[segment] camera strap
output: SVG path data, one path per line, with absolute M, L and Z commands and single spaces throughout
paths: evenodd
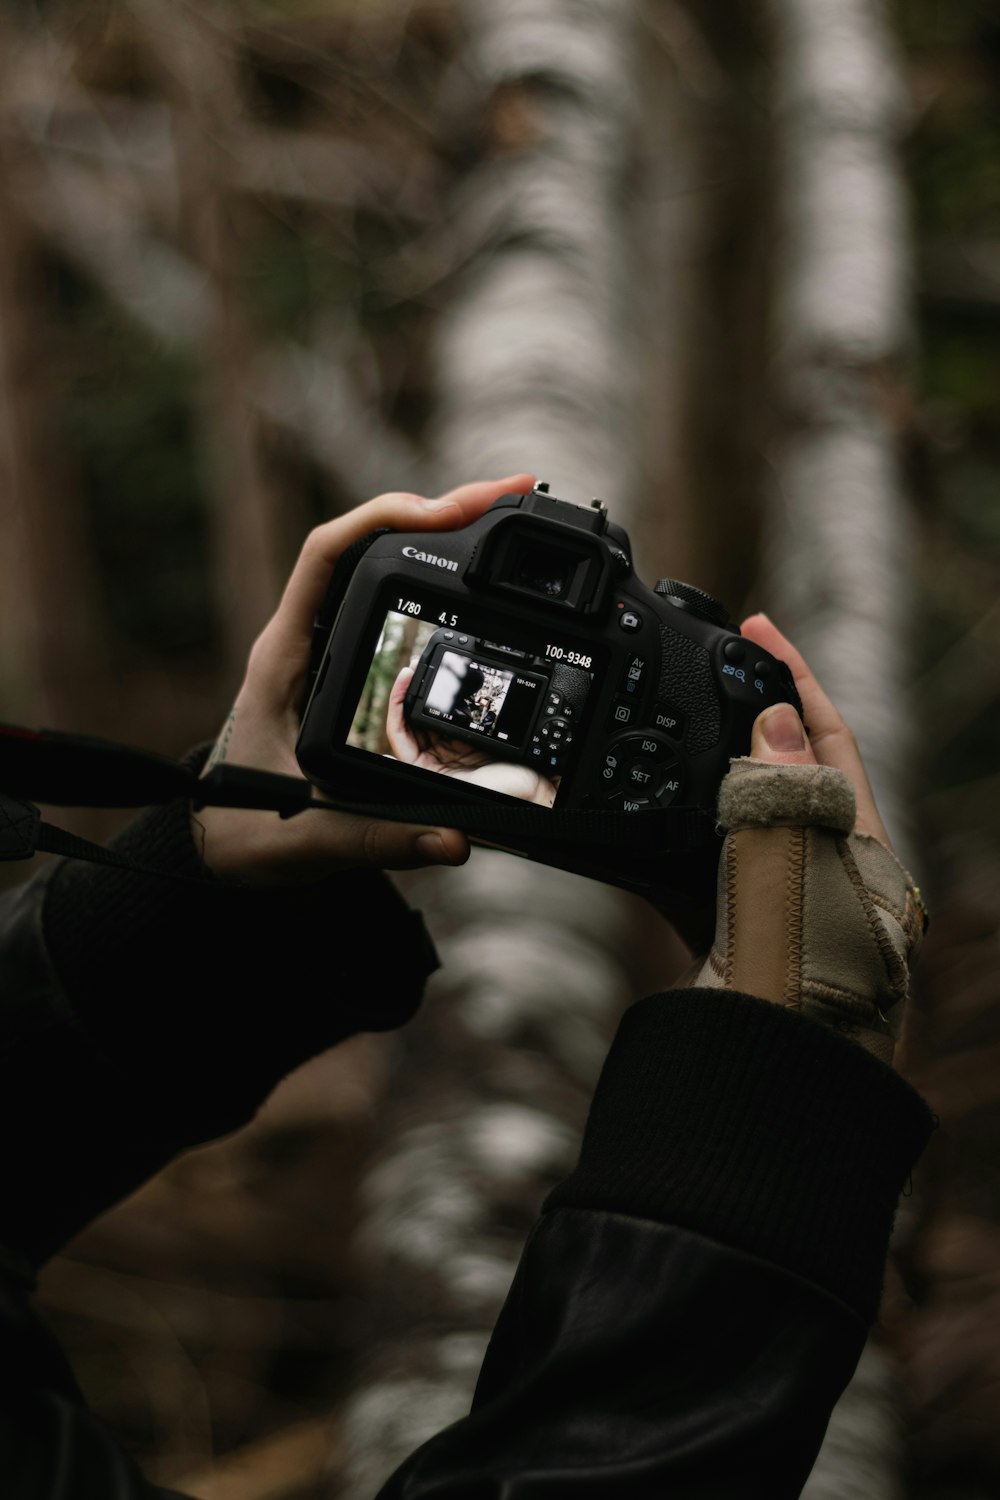
M 0 724 L 0 861 L 27 859 L 40 851 L 189 883 L 186 878 L 147 866 L 44 820 L 36 803 L 99 808 L 139 808 L 187 798 L 197 807 L 214 805 L 274 810 L 286 818 L 311 805 L 313 788 L 304 780 L 237 766 L 219 766 L 203 779 L 186 764 L 155 753 L 88 736 Z
M 224 762 L 202 776 L 181 761 L 90 737 L 0 725 L 0 860 L 29 859 L 35 852 L 47 852 L 173 879 L 184 879 L 150 868 L 44 820 L 35 802 L 83 807 L 134 808 L 186 798 L 195 810 L 215 806 L 277 811 L 283 819 L 307 811 L 339 811 L 366 818 L 455 828 L 494 844 L 515 840 L 522 845 L 642 853 L 691 852 L 718 840 L 713 819 L 703 811 L 688 809 L 652 809 L 629 813 L 605 809 L 550 809 L 522 802 L 478 804 L 446 803 L 410 804 L 371 802 L 359 796 L 318 794 L 306 780 Z

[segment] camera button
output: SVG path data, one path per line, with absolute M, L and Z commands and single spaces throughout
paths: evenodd
M 443 635 L 444 639 L 451 640 L 455 638 L 455 632 L 450 630 L 444 630 Z
M 636 812 L 650 808 L 654 805 L 650 797 L 641 793 L 628 792 L 616 794 L 615 800 L 619 801 L 620 809 L 626 812 Z
M 558 708 L 562 702 L 562 694 L 554 690 L 549 692 L 548 699 L 548 704 L 554 708 Z
M 734 638 L 727 641 L 723 649 L 723 656 L 727 662 L 736 663 L 740 663 L 745 659 L 746 651 L 745 643 L 739 639 Z
M 626 694 L 634 696 L 641 692 L 647 665 L 646 660 L 639 656 L 632 656 L 629 661 L 622 680 L 621 691 Z
M 664 738 L 650 735 L 636 735 L 629 738 L 629 748 L 633 753 L 645 759 L 659 762 L 668 761 L 673 762 L 676 758 L 675 747 Z
M 669 806 L 677 797 L 681 795 L 682 785 L 681 779 L 674 767 L 665 776 L 658 784 L 655 793 L 655 798 L 658 805 L 662 807 Z
M 642 629 L 643 622 L 642 617 L 636 611 L 625 609 L 619 616 L 619 625 L 621 629 L 627 633 L 635 633 Z
M 614 699 L 610 719 L 611 727 L 625 727 L 632 723 L 637 711 L 637 705 L 619 695 Z
M 609 750 L 605 755 L 603 764 L 601 768 L 601 778 L 603 787 L 617 790 L 620 785 L 626 763 L 621 753 L 617 750 Z
M 653 726 L 662 733 L 675 740 L 682 740 L 685 729 L 685 717 L 682 711 L 678 709 L 668 700 L 661 700 L 656 704 L 652 717 Z
M 650 794 L 654 789 L 657 777 L 657 768 L 650 762 L 642 760 L 635 760 L 630 763 L 626 772 L 625 781 L 629 794 L 636 793 Z

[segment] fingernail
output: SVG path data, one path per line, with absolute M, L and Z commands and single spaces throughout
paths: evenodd
M 782 704 L 771 708 L 762 718 L 761 731 L 766 742 L 770 749 L 781 752 L 789 752 L 805 750 L 807 744 L 803 726 L 799 716 L 790 705 Z
M 424 859 L 436 862 L 445 862 L 448 858 L 443 842 L 438 834 L 432 833 L 424 833 L 416 839 L 416 848 Z
M 422 498 L 422 505 L 424 509 L 432 511 L 438 511 L 455 507 L 455 502 L 448 499 L 444 499 Z

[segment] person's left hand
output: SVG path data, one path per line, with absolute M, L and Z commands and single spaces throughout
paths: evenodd
M 336 561 L 351 543 L 380 526 L 400 531 L 442 531 L 462 528 L 478 518 L 503 494 L 531 490 L 535 476 L 522 472 L 501 480 L 466 484 L 435 500 L 404 493 L 385 494 L 314 530 L 307 538 L 278 607 L 251 650 L 242 688 L 203 772 L 224 760 L 300 778 L 294 749 L 299 727 L 299 709 L 307 674 L 313 621 Z M 195 840 L 206 866 L 220 877 L 244 883 L 286 884 L 319 879 L 336 870 L 356 866 L 401 869 L 436 863 L 458 865 L 469 857 L 469 842 L 458 830 L 392 823 L 342 812 L 307 810 L 284 821 L 278 813 L 212 807 L 192 814 Z

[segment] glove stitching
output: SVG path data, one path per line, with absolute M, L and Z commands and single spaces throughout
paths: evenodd
M 877 1001 L 856 991 L 840 987 L 824 981 L 807 981 L 803 997 L 805 1001 L 815 1000 L 820 1001 L 827 1000 L 840 1006 L 846 1003 L 869 1018 L 873 1010 L 885 1021 Z
M 806 842 L 804 829 L 792 830 L 789 840 L 788 883 L 786 895 L 786 921 L 788 936 L 788 961 L 784 994 L 784 1003 L 791 1008 L 799 1008 L 801 1004 L 802 980 L 804 898 Z
M 899 926 L 905 939 L 907 958 L 911 956 L 914 948 L 922 936 L 922 931 L 917 914 L 917 906 L 910 890 L 906 891 L 905 906 L 902 912 L 888 899 L 869 889 L 869 895 L 873 904 L 893 918 Z
M 735 950 L 737 859 L 736 852 L 736 840 L 731 838 L 727 842 L 726 856 L 727 862 L 726 876 L 727 880 L 727 947 L 723 977 L 725 985 L 731 986 L 733 974 Z
M 890 989 L 895 997 L 895 1001 L 905 999 L 908 986 L 908 970 L 904 961 L 897 952 L 877 915 L 869 892 L 846 839 L 838 839 L 838 849 L 844 869 L 849 878 L 864 912 L 867 923 L 883 960 Z
M 899 908 L 888 898 L 868 887 L 869 898 L 873 904 L 888 913 L 905 929 L 906 925 L 906 911 Z

